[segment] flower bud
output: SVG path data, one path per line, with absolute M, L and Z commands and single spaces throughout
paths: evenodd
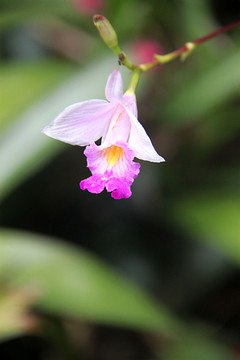
M 116 49 L 118 46 L 118 42 L 117 35 L 115 31 L 110 23 L 104 16 L 100 15 L 94 15 L 93 20 L 94 24 L 97 28 L 100 34 L 100 35 L 107 46 L 111 49 L 116 50 Z

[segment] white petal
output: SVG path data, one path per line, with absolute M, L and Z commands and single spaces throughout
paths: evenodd
M 122 101 L 123 93 L 123 87 L 122 78 L 119 69 L 117 68 L 109 75 L 105 89 L 105 95 L 108 101 Z
M 113 111 L 113 106 L 104 100 L 92 100 L 73 104 L 64 109 L 49 125 L 44 128 L 42 132 L 53 138 L 73 145 L 85 146 L 97 140 L 102 136 L 109 124 Z
M 129 115 L 131 122 L 131 128 L 129 140 L 128 142 L 130 147 L 134 152 L 135 157 L 136 157 L 143 160 L 154 162 L 162 162 L 166 160 L 158 154 L 154 148 L 150 139 L 142 125 L 140 123 L 134 115 L 127 109 L 126 109 Z
M 129 118 L 129 116 L 124 107 L 120 105 L 117 105 L 112 116 L 111 121 L 108 128 L 106 132 L 107 133 L 103 135 L 101 147 L 104 148 L 114 144 L 117 142 L 127 142 L 129 138 L 131 126 L 131 122 Z
M 129 94 L 126 92 L 123 97 L 123 102 L 126 108 L 133 113 L 133 114 L 136 118 L 138 117 L 138 113 L 136 101 L 136 96 L 133 94 Z

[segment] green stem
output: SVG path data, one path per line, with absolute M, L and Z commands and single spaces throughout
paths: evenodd
M 138 67 L 138 66 L 132 63 L 128 58 L 125 52 L 124 52 L 120 50 L 120 52 L 118 54 L 119 62 L 123 65 L 127 67 L 128 69 L 133 70 L 137 69 Z
M 157 61 L 157 64 L 164 64 L 169 62 L 180 56 L 183 61 L 193 50 L 194 50 L 197 45 L 197 43 L 193 42 L 188 42 L 182 47 L 168 54 L 164 55 L 159 55 L 155 54 L 154 56 L 156 61 Z
M 126 93 L 129 94 L 135 94 L 135 91 L 139 81 L 140 75 L 140 70 L 139 68 L 135 68 L 133 71 L 132 75 L 128 89 Z

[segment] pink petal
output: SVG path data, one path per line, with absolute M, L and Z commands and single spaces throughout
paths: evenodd
M 132 181 L 128 181 L 130 180 L 127 178 L 117 179 L 119 178 L 110 178 L 106 184 L 106 188 L 108 192 L 111 192 L 111 196 L 115 199 L 129 198 L 132 194 L 130 187 L 132 185 Z
M 131 120 L 131 130 L 129 140 L 128 142 L 131 149 L 133 150 L 135 157 L 146 161 L 157 162 L 162 162 L 166 160 L 158 154 L 154 148 L 150 139 L 142 125 L 140 123 L 134 115 L 127 109 L 126 109 L 128 113 Z
M 96 175 L 92 176 L 88 177 L 90 178 L 85 179 L 80 182 L 80 186 L 81 190 L 86 190 L 86 189 L 91 193 L 99 194 L 100 193 L 104 190 L 105 184 L 106 183 L 105 179 L 102 179 L 101 175 Z
M 114 110 L 113 106 L 104 100 L 92 100 L 73 104 L 64 109 L 49 125 L 44 128 L 42 132 L 53 138 L 73 145 L 85 146 L 99 139 L 103 134 L 108 126 Z
M 88 178 L 83 180 L 80 182 L 80 186 L 81 190 L 86 190 L 86 189 L 91 193 L 99 194 L 103 191 L 105 186 L 106 186 L 106 191 L 111 192 L 111 196 L 115 199 L 129 198 L 132 194 L 130 187 L 132 183 L 133 182 L 128 180 L 130 179 L 120 179 L 109 176 L 107 179 L 106 175 L 93 175 Z
M 99 193 L 106 187 L 107 192 L 112 192 L 111 196 L 115 199 L 127 198 L 131 196 L 131 192 L 130 187 L 137 176 L 139 172 L 140 164 L 133 162 L 134 153 L 133 152 L 126 143 L 119 142 L 114 145 L 121 147 L 124 152 L 124 156 L 114 165 L 109 165 L 106 156 L 107 149 L 103 149 L 95 144 L 88 146 L 84 152 L 87 158 L 87 165 L 92 172 L 92 176 L 80 182 L 80 188 L 83 190 L 87 189 L 90 192 L 95 193 Z
M 108 101 L 122 101 L 123 95 L 123 87 L 122 78 L 119 70 L 118 68 L 115 70 L 109 75 L 105 89 L 105 95 Z

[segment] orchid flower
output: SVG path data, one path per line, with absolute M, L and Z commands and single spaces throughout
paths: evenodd
M 137 108 L 135 94 L 130 90 L 123 94 L 123 89 L 122 78 L 119 69 L 115 69 L 109 76 L 105 90 L 106 100 L 92 100 L 76 103 L 67 107 L 47 126 L 43 129 L 43 133 L 55 139 L 74 145 L 83 146 L 87 146 L 84 152 L 87 158 L 87 165 L 93 175 L 80 182 L 80 188 L 96 194 L 101 193 L 105 187 L 114 199 L 129 198 L 132 194 L 130 188 L 135 178 L 138 176 L 140 164 L 133 161 L 134 157 L 144 160 L 154 162 L 161 162 L 165 160 L 158 155 L 143 127 L 137 119 Z M 101 138 L 101 144 L 97 146 L 94 142 Z

